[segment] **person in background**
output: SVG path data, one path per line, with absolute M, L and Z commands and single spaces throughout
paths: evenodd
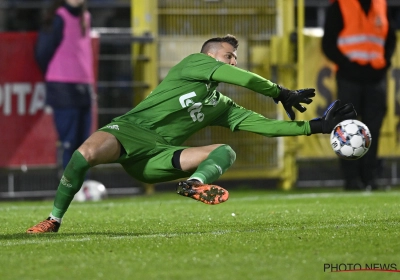
M 357 161 L 340 160 L 340 165 L 345 181 L 344 190 L 373 190 L 378 189 L 377 175 L 379 164 L 377 153 L 379 142 L 379 134 L 386 111 L 386 77 L 387 71 L 391 64 L 391 58 L 395 50 L 396 40 L 394 28 L 389 18 L 386 0 L 337 0 L 332 2 L 327 11 L 322 42 L 322 50 L 328 58 L 336 64 L 337 68 L 336 76 L 337 92 L 337 98 L 346 103 L 352 103 L 357 111 L 360 120 L 366 124 L 370 130 L 372 137 L 372 144 L 367 154 Z
M 74 151 L 90 136 L 92 122 L 91 113 L 91 107 L 93 96 L 93 85 L 94 81 L 93 58 L 90 34 L 90 15 L 86 7 L 86 0 L 56 0 L 51 6 L 45 17 L 43 26 L 39 33 L 35 49 L 35 56 L 39 66 L 44 75 L 46 84 L 46 103 L 52 108 L 55 125 L 63 153 L 62 158 L 62 165 L 64 170 Z

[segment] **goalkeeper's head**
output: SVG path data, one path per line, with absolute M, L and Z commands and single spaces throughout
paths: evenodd
M 235 36 L 228 34 L 227 36 L 221 37 L 212 38 L 206 41 L 203 45 L 200 52 L 206 54 L 222 62 L 235 66 L 237 65 L 237 54 L 236 52 L 239 45 L 238 41 Z

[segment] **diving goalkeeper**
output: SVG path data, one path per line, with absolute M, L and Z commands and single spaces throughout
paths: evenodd
M 238 40 L 232 35 L 208 39 L 203 45 L 200 53 L 189 55 L 171 69 L 163 81 L 139 104 L 129 112 L 112 120 L 112 122 L 95 132 L 75 151 L 64 172 L 59 184 L 51 213 L 47 219 L 28 229 L 27 233 L 57 232 L 64 216 L 74 196 L 81 187 L 88 169 L 99 164 L 120 163 L 129 175 L 143 182 L 152 183 L 187 178 L 177 184 L 177 193 L 200 201 L 207 204 L 217 204 L 226 201 L 229 195 L 228 191 L 211 183 L 222 175 L 235 162 L 236 154 L 228 144 L 215 144 L 199 147 L 182 146 L 183 142 L 196 132 L 207 126 L 220 126 L 228 128 L 232 131 L 248 131 L 269 137 L 307 135 L 318 133 L 330 133 L 334 126 L 342 120 L 356 118 L 356 112 L 351 104 L 340 105 L 340 101 L 334 102 L 322 117 L 309 121 L 295 121 L 294 108 L 302 113 L 307 109 L 301 104 L 310 104 L 315 94 L 315 89 L 289 90 L 253 73 L 237 68 L 237 56 Z M 268 119 L 257 113 L 242 107 L 215 89 L 222 82 L 244 87 L 274 99 L 276 103 L 281 102 L 291 121 Z

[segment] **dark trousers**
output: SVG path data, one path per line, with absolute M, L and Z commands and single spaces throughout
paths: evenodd
M 59 141 L 61 142 L 63 151 L 62 156 L 62 163 L 64 170 L 72 156 L 75 150 L 89 137 L 91 129 L 91 107 L 78 107 L 76 108 L 53 108 L 53 116 L 55 124 L 56 129 L 59 137 Z
M 357 180 L 361 180 L 364 186 L 374 184 L 377 176 L 378 161 L 377 154 L 380 129 L 387 109 L 386 102 L 386 80 L 384 79 L 378 82 L 370 82 L 367 80 L 362 83 L 349 81 L 341 77 L 336 77 L 338 98 L 344 103 L 353 103 L 358 115 L 358 119 L 367 125 L 371 133 L 372 141 L 370 149 L 361 159 L 353 161 L 340 159 L 340 164 L 346 183 Z
M 93 90 L 90 84 L 69 83 L 57 82 L 46 82 L 46 103 L 52 107 L 55 126 L 57 131 L 59 140 L 62 145 L 61 149 L 62 165 L 64 169 L 68 163 L 73 153 L 90 135 L 92 119 L 91 114 L 91 107 L 93 95 Z

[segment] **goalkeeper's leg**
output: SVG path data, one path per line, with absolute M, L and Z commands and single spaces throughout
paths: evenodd
M 175 167 L 187 171 L 197 168 L 190 178 L 186 181 L 179 182 L 177 188 L 177 193 L 184 196 L 188 196 L 207 204 L 216 204 L 221 203 L 227 200 L 229 196 L 229 192 L 219 186 L 208 184 L 218 179 L 234 162 L 236 158 L 236 154 L 230 146 L 217 144 L 203 147 L 189 148 L 182 151 L 179 157 L 179 161 L 178 163 L 175 156 L 174 163 Z
M 108 163 L 117 160 L 120 154 L 121 148 L 120 144 L 114 136 L 106 132 L 96 132 L 86 140 L 78 150 L 74 152 L 64 172 L 57 190 L 52 211 L 47 219 L 32 227 L 27 230 L 27 233 L 58 232 L 62 219 L 75 195 L 81 187 L 88 169 L 93 166 L 103 163 Z

